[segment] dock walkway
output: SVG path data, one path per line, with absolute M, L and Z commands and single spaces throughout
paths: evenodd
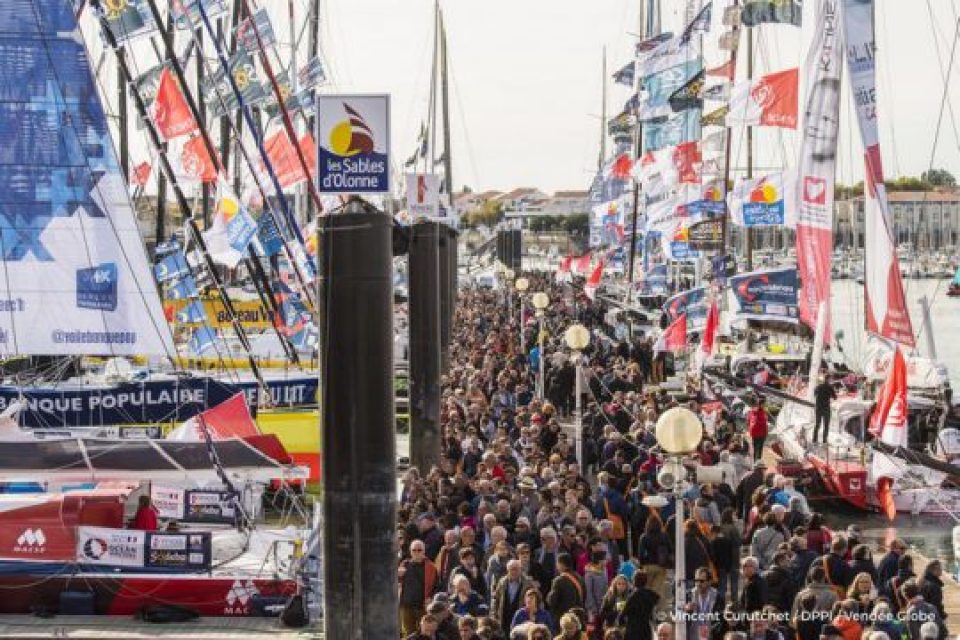
M 46 639 L 53 638 L 112 640 L 135 640 L 153 638 L 175 638 L 179 640 L 230 640 L 241 638 L 280 640 L 320 640 L 323 635 L 319 628 L 309 627 L 297 630 L 282 627 L 276 618 L 203 617 L 190 622 L 161 624 L 146 623 L 126 616 L 58 616 L 51 618 L 44 618 L 28 615 L 1 615 L 0 620 L 0 638 Z

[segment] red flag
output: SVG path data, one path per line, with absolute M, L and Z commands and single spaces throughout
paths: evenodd
M 149 162 L 145 161 L 137 165 L 134 169 L 131 175 L 131 184 L 142 187 L 146 185 L 150 177 L 152 168 Z
M 733 82 L 735 69 L 735 61 L 732 57 L 729 61 L 717 67 L 706 70 L 705 75 L 715 77 L 723 77 Z
M 788 128 L 796 128 L 798 113 L 798 68 L 793 68 L 766 75 L 754 80 L 746 80 L 734 86 L 731 94 L 726 122 L 726 126 L 772 126 Z
M 194 179 L 206 183 L 217 182 L 217 167 L 207 151 L 201 136 L 197 136 L 190 139 L 184 146 L 181 156 L 181 164 L 185 173 Z
M 655 346 L 655 351 L 664 351 L 677 352 L 682 350 L 686 347 L 687 337 L 687 328 L 686 313 L 682 314 L 662 332 Z
M 196 131 L 198 128 L 178 83 L 167 67 L 161 73 L 156 97 L 153 107 L 153 115 L 157 130 L 163 138 L 169 140 Z
M 561 261 L 559 268 L 559 272 L 564 273 L 568 273 L 571 269 L 571 265 L 573 260 L 573 256 L 565 256 Z
M 893 479 L 888 477 L 880 477 L 877 482 L 877 491 L 879 503 L 882 511 L 891 522 L 896 518 L 896 507 L 892 491 Z
M 573 267 L 574 272 L 583 275 L 589 270 L 592 256 L 589 252 L 575 259 Z
M 623 179 L 627 179 L 630 177 L 633 166 L 633 162 L 628 153 L 622 154 L 614 161 L 611 172 L 614 178 Z
M 594 300 L 596 291 L 602 278 L 605 263 L 602 259 L 595 268 L 587 280 L 584 289 L 585 294 L 592 300 Z
M 879 392 L 876 406 L 870 421 L 870 433 L 885 443 L 894 446 L 906 446 L 907 442 L 906 424 L 907 420 L 907 368 L 905 360 L 900 348 L 896 348 L 887 378 Z
M 714 300 L 709 308 L 702 340 L 701 345 L 701 349 L 704 354 L 708 355 L 712 354 L 714 348 L 716 336 L 719 328 L 719 309 L 716 301 Z
M 297 184 L 306 180 L 302 165 L 294 147 L 290 142 L 285 130 L 281 129 L 265 141 L 266 151 L 281 186 L 285 188 Z M 314 176 L 316 172 L 316 147 L 312 136 L 308 133 L 299 139 L 299 145 L 306 161 L 308 170 Z

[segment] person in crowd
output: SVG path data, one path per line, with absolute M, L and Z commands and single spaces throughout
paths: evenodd
M 438 573 L 436 567 L 426 556 L 426 549 L 424 543 L 418 539 L 410 543 L 410 558 L 402 561 L 398 567 L 399 595 L 401 633 L 405 636 L 417 633 L 422 626 L 421 620 L 424 616 L 426 607 L 437 590 L 438 582 Z M 436 620 L 432 617 L 433 625 Z
M 521 560 L 515 559 L 507 562 L 507 574 L 499 580 L 493 591 L 492 605 L 490 609 L 490 614 L 499 624 L 503 628 L 509 628 L 516 612 L 523 604 L 524 594 L 534 588 L 532 580 L 527 576 L 523 574 Z
M 765 407 L 763 396 L 757 398 L 755 405 L 750 410 L 747 415 L 748 432 L 751 439 L 754 460 L 760 460 L 763 450 L 764 444 L 768 435 L 769 423 L 769 417 Z
M 652 629 L 651 625 L 655 608 L 661 596 L 647 588 L 647 576 L 645 570 L 639 570 L 634 575 L 634 590 L 628 597 L 618 617 L 617 625 L 624 627 L 624 634 L 626 638 L 641 640 L 652 640 Z M 660 639 L 658 631 L 658 640 Z
M 404 634 L 405 640 L 441 640 L 438 634 L 438 622 L 435 616 L 429 614 L 425 614 L 418 620 L 414 631 L 408 634 Z
M 632 587 L 625 576 L 618 574 L 612 581 L 604 597 L 599 611 L 594 623 L 597 637 L 601 637 L 608 630 L 618 629 L 617 620 L 622 612 L 632 591 Z
M 582 577 L 574 571 L 575 567 L 572 559 L 569 554 L 561 553 L 557 559 L 557 575 L 553 580 L 547 598 L 547 604 L 553 620 L 558 620 L 571 609 L 584 606 L 586 591 Z
M 517 610 L 509 627 L 512 629 L 521 624 L 529 622 L 544 625 L 549 629 L 554 629 L 554 620 L 549 611 L 544 608 L 542 596 L 538 589 L 530 588 L 524 595 L 524 605 Z

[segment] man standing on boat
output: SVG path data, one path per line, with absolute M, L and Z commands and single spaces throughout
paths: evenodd
M 149 495 L 140 495 L 138 507 L 131 526 L 132 529 L 147 531 L 158 531 L 158 518 L 156 509 L 151 505 L 151 499 Z
M 815 408 L 815 427 L 813 435 L 813 443 L 818 442 L 821 425 L 823 425 L 823 443 L 827 443 L 830 420 L 830 411 L 831 401 L 837 398 L 836 390 L 821 374 L 819 384 L 814 388 Z

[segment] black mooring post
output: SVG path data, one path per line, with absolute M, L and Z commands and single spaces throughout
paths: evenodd
M 439 284 L 439 244 L 441 225 L 430 220 L 414 224 L 410 244 L 408 273 L 409 285 L 409 383 L 410 405 L 410 462 L 423 474 L 428 473 L 431 467 L 440 463 L 441 447 L 440 406 L 441 332 Z
M 393 376 L 393 301 L 391 240 L 392 218 L 361 201 L 349 203 L 346 211 L 361 209 L 364 213 L 349 212 L 321 218 L 321 274 L 319 286 L 322 366 L 322 411 L 321 415 L 323 506 L 323 554 L 322 558 L 324 630 L 326 640 L 354 640 L 399 637 L 396 553 L 395 549 L 396 493 L 395 414 Z
M 450 357 L 449 350 L 450 346 L 453 308 L 452 310 L 449 287 L 450 283 L 450 267 L 449 258 L 451 243 L 451 230 L 447 225 L 439 224 L 438 269 L 438 290 L 440 310 L 441 374 L 446 374 L 449 367 Z

